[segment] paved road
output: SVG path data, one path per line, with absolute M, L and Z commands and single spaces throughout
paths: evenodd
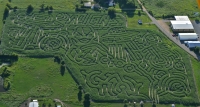
M 199 60 L 200 60 L 200 56 L 196 55 L 193 51 L 189 51 L 191 50 L 186 46 L 184 45 L 186 44 L 183 44 L 176 38 L 171 35 L 173 34 L 168 32 L 163 28 L 162 27 L 159 23 L 158 23 L 156 19 L 150 15 L 146 9 L 142 4 L 140 1 L 140 0 L 137 1 L 142 5 L 142 7 L 144 12 L 146 12 L 146 13 L 152 21 L 165 35 L 175 43 L 187 52 L 191 55 L 195 57 L 194 58 L 198 59 Z

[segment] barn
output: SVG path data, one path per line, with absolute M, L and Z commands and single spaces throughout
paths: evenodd
M 175 32 L 194 32 L 194 28 L 191 22 L 188 17 L 189 16 L 175 16 L 175 19 L 177 20 L 173 20 L 169 21 L 171 22 L 171 27 L 174 33 Z
M 198 39 L 198 34 L 194 33 L 178 33 L 179 40 L 182 41 L 197 41 Z
M 200 47 L 200 41 L 187 41 L 186 43 L 189 48 L 191 48 Z

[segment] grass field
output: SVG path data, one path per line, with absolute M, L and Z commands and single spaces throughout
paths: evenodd
M 13 76 L 11 77 L 12 79 L 12 83 L 11 90 L 8 92 L 4 93 L 0 93 L 0 101 L 10 107 L 15 107 L 25 100 L 29 97 L 38 98 L 42 98 L 44 97 L 53 99 L 58 98 L 64 101 L 68 101 L 74 103 L 73 101 L 78 102 L 77 97 L 78 89 L 75 82 L 74 81 L 68 71 L 65 72 L 65 75 L 61 76 L 60 71 L 60 65 L 55 62 L 53 58 L 38 59 L 36 58 L 20 58 L 18 62 L 17 62 L 11 67 L 9 69 L 14 72 Z
M 98 13 L 94 12 L 84 13 L 80 13 L 55 11 L 50 14 L 45 12 L 41 13 L 34 11 L 34 13 L 28 14 L 21 10 L 16 12 L 12 12 L 7 19 L 2 39 L 3 53 L 8 54 L 14 53 L 40 57 L 48 56 L 59 55 L 64 62 L 66 67 L 78 83 L 82 85 L 85 92 L 89 92 L 93 100 L 103 101 L 118 100 L 122 101 L 125 99 L 138 101 L 142 100 L 149 101 L 155 101 L 159 103 L 172 102 L 192 103 L 198 101 L 195 86 L 192 75 L 191 68 L 188 56 L 185 52 L 176 46 L 163 35 L 157 31 L 149 29 L 126 29 L 125 17 L 117 13 L 116 18 L 111 18 L 105 13 Z M 45 74 L 41 73 L 36 75 L 34 73 L 35 78 L 42 78 Z M 27 85 L 28 88 L 21 91 L 28 91 L 32 86 Z M 23 81 L 13 81 L 13 84 L 19 83 Z M 52 89 L 47 85 L 46 87 L 51 92 Z M 29 72 L 30 67 L 25 67 Z M 34 81 L 30 79 L 26 81 L 29 82 Z M 26 75 L 26 79 L 31 78 Z M 54 75 L 50 73 L 48 76 Z M 45 83 L 48 81 L 44 79 Z M 20 75 L 25 75 L 24 73 Z M 25 82 L 24 84 L 29 84 Z
M 142 4 L 143 2 L 145 7 L 146 7 L 149 12 L 150 9 L 153 13 L 155 17 L 161 17 L 161 19 L 163 14 L 166 15 L 184 15 L 193 16 L 194 12 L 199 12 L 199 11 L 196 0 L 158 0 L 160 1 L 156 0 L 141 0 Z

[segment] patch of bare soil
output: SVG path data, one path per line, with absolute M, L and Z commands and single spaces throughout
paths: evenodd
M 161 25 L 163 29 L 166 29 L 164 30 L 168 32 L 171 33 L 170 30 L 169 24 L 168 26 L 167 23 L 162 20 L 157 20 L 157 22 Z

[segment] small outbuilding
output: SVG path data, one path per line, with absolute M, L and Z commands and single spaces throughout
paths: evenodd
M 197 41 L 198 39 L 198 34 L 194 33 L 178 33 L 179 40 L 184 41 Z
M 189 41 L 185 42 L 189 48 L 191 48 L 200 47 L 200 41 Z
M 86 7 L 90 8 L 92 5 L 92 3 L 90 2 L 84 2 L 84 7 Z
M 188 17 L 189 16 L 174 16 L 177 22 L 178 21 L 190 21 Z
M 29 107 L 39 107 L 39 104 L 37 100 L 32 100 L 34 101 L 29 103 Z

